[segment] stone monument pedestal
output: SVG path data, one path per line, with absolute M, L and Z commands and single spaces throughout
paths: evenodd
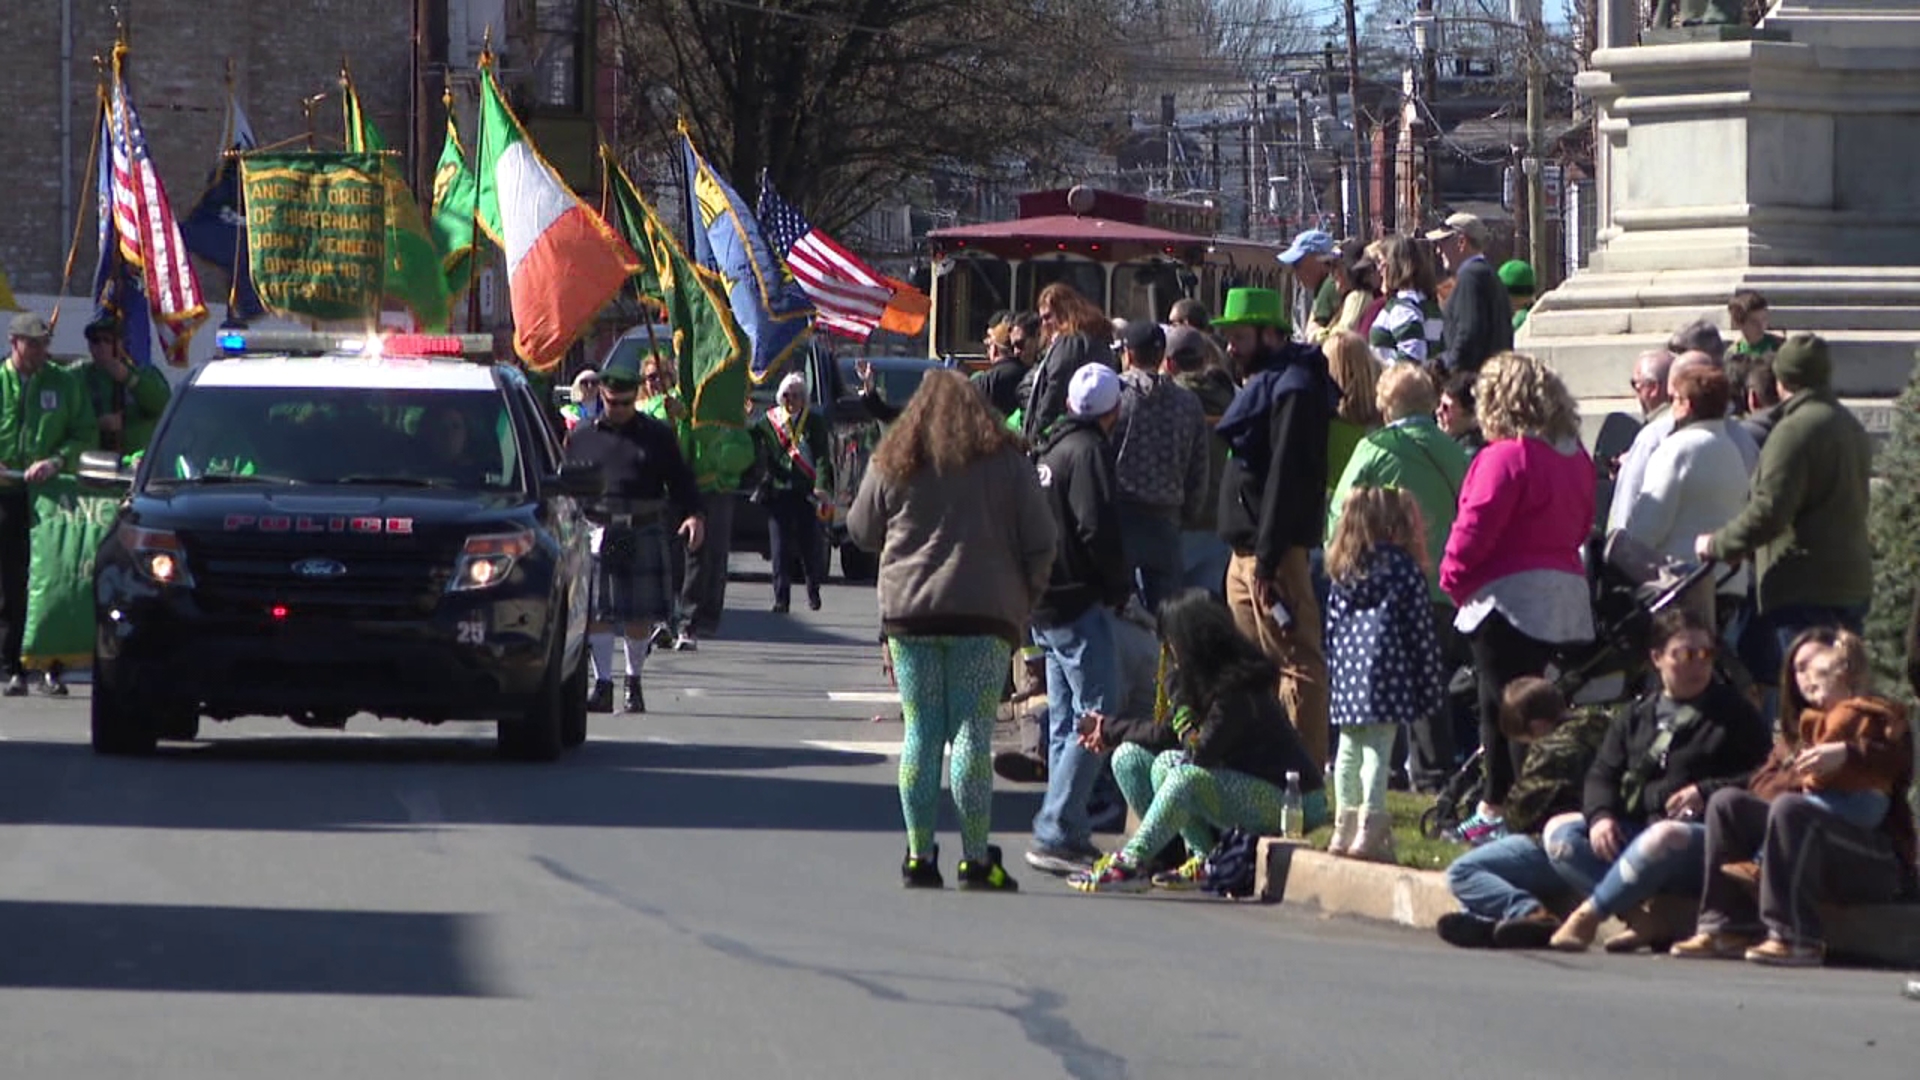
M 1601 49 L 1575 87 L 1599 106 L 1599 237 L 1589 266 L 1540 299 L 1515 344 L 1557 366 L 1591 415 L 1632 400 L 1628 384 L 1633 358 L 1691 320 L 1706 316 L 1726 326 L 1726 302 L 1737 288 L 1755 288 L 1768 298 L 1776 329 L 1819 331 L 1834 345 L 1839 393 L 1862 402 L 1891 398 L 1903 388 L 1920 342 L 1920 23 L 1920 5 L 1893 10 L 1890 0 L 1847 0 L 1843 10 L 1818 0 L 1784 0 L 1761 29 L 1791 33 L 1792 40 L 1713 41 Z

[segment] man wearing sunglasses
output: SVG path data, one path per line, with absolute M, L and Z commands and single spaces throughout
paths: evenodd
M 612 712 L 612 652 L 615 636 L 621 636 L 625 663 L 625 710 L 645 712 L 641 673 L 653 628 L 671 616 L 673 604 L 669 535 L 676 532 L 690 550 L 698 551 L 705 537 L 703 506 L 695 478 L 672 427 L 638 410 L 642 374 L 637 356 L 619 355 L 600 372 L 602 415 L 575 428 L 566 441 L 568 458 L 599 464 L 606 480 L 605 492 L 586 508 L 595 533 L 588 639 L 596 676 L 588 701 L 589 712 Z

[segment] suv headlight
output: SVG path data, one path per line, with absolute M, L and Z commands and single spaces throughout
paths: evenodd
M 118 542 L 128 551 L 136 572 L 151 582 L 165 586 L 192 586 L 193 582 L 181 541 L 174 531 L 148 528 L 123 523 L 119 528 Z
M 476 535 L 468 538 L 447 587 L 448 592 L 472 591 L 491 587 L 504 580 L 510 574 L 518 559 L 530 553 L 536 544 L 531 530 L 522 529 L 513 532 Z

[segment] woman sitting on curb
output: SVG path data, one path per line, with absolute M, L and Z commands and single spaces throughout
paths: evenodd
M 1660 690 L 1643 697 L 1613 723 L 1587 780 L 1583 813 L 1548 823 L 1544 843 L 1557 871 L 1575 891 L 1589 896 L 1551 939 L 1554 949 L 1584 952 L 1607 917 L 1620 917 L 1631 929 L 1608 943 L 1609 950 L 1632 951 L 1659 935 L 1638 916 L 1642 902 L 1663 891 L 1691 894 L 1700 887 L 1704 833 L 1697 818 L 1717 789 L 1736 785 L 1765 759 L 1771 738 L 1763 720 L 1751 702 L 1730 684 L 1714 679 L 1714 632 L 1695 611 L 1672 609 L 1654 619 L 1651 661 L 1659 674 Z
M 1280 831 L 1282 799 L 1289 773 L 1299 774 L 1304 800 L 1304 829 L 1311 830 L 1328 820 L 1323 775 L 1306 752 L 1272 689 L 1278 674 L 1272 661 L 1236 628 L 1230 609 L 1209 593 L 1198 589 L 1184 591 L 1163 604 L 1158 614 L 1159 635 L 1170 658 L 1169 701 L 1156 705 L 1154 720 L 1141 721 L 1090 713 L 1080 719 L 1081 743 L 1092 753 L 1112 752 L 1112 770 L 1127 803 L 1142 822 L 1122 851 L 1102 858 L 1091 873 L 1076 875 L 1069 882 L 1083 892 L 1140 892 L 1155 884 L 1172 889 L 1197 886 L 1206 854 L 1217 844 L 1217 831 L 1238 828 L 1263 834 Z M 1149 879 L 1142 868 L 1178 834 L 1193 855 L 1182 868 Z
M 1460 856 L 1447 870 L 1449 888 L 1465 910 L 1440 917 L 1437 929 L 1442 940 L 1466 948 L 1542 948 L 1560 924 L 1541 899 L 1565 892 L 1565 886 L 1539 842 L 1538 831 L 1557 814 L 1579 810 L 1586 778 L 1607 732 L 1610 720 L 1603 710 L 1568 713 L 1566 699 L 1551 681 L 1534 675 L 1514 680 L 1503 691 L 1500 727 L 1506 739 L 1529 748 L 1506 805 L 1509 834 Z
M 1674 957 L 1739 959 L 1775 966 L 1806 967 L 1824 964 L 1826 950 L 1817 908 L 1820 903 L 1887 903 L 1916 892 L 1914 822 L 1906 801 L 1914 777 L 1914 741 L 1904 709 L 1893 701 L 1860 695 L 1790 715 L 1783 695 L 1782 725 L 1797 714 L 1797 738 L 1781 747 L 1744 790 L 1723 790 L 1709 801 L 1706 813 L 1706 875 L 1696 936 L 1673 947 Z M 1818 635 L 1830 634 L 1835 644 L 1826 654 L 1850 654 L 1864 669 L 1865 651 L 1856 636 L 1815 629 L 1802 634 L 1790 647 L 1781 686 L 1796 686 L 1809 701 L 1823 697 L 1817 647 Z

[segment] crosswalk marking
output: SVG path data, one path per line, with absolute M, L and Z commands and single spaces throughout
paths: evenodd
M 803 744 L 810 747 L 839 753 L 872 755 L 886 757 L 898 757 L 901 751 L 901 741 L 896 740 L 804 740 Z
M 840 703 L 898 704 L 901 700 L 898 691 L 828 691 L 827 696 L 830 701 Z

